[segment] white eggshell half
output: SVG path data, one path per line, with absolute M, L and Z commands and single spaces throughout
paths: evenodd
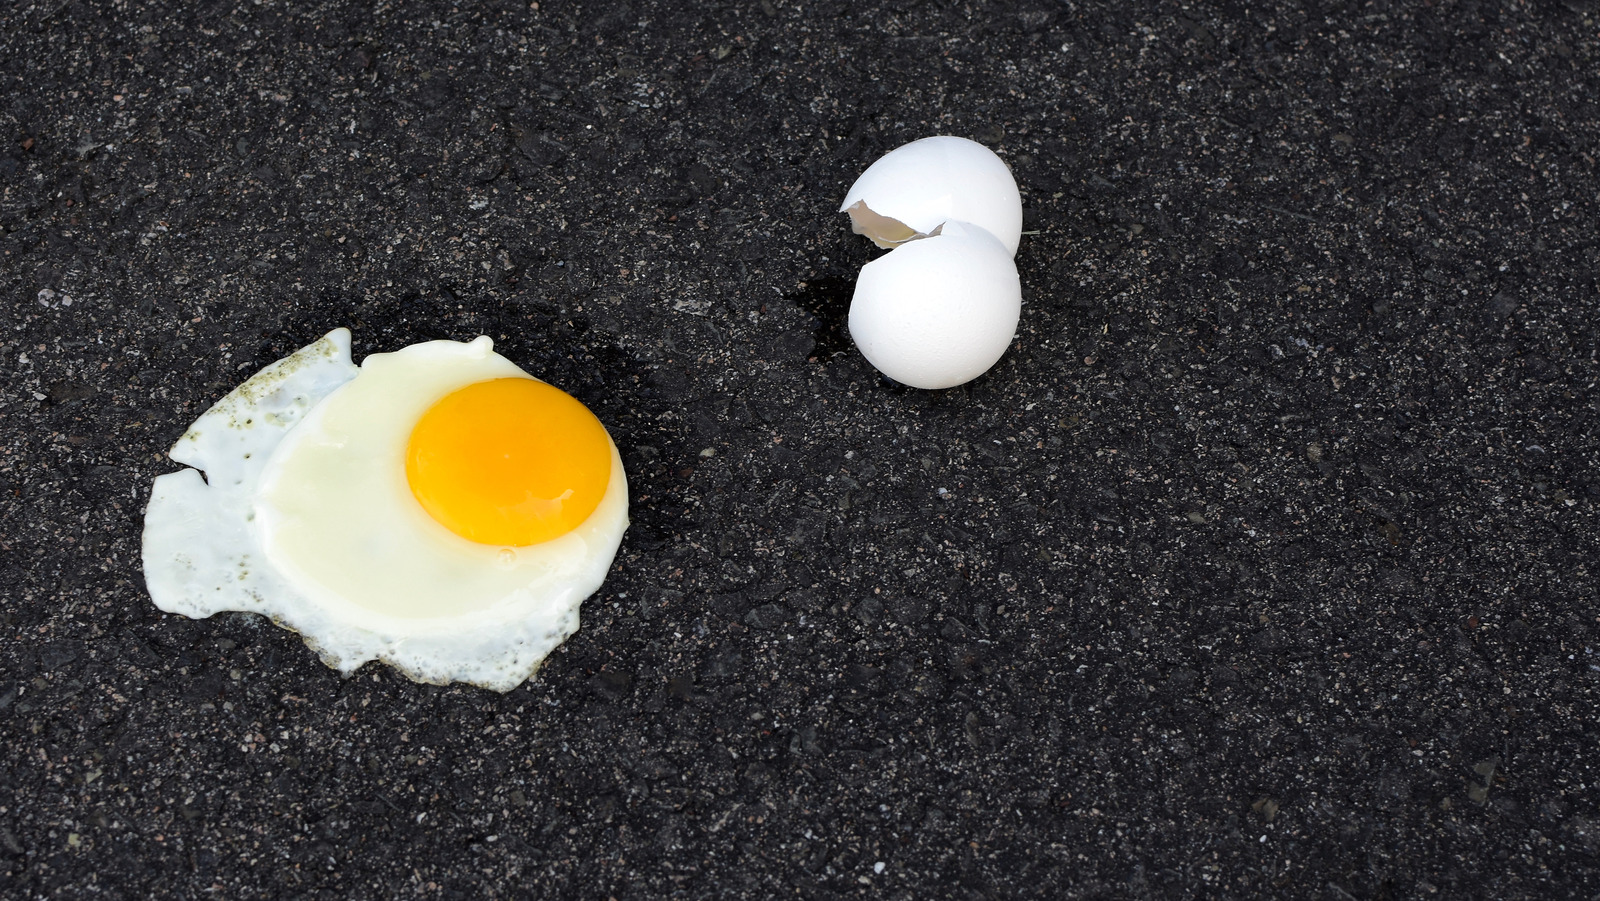
M 971 223 L 995 236 L 1011 256 L 1017 252 L 1022 228 L 1022 203 L 1015 181 L 1005 162 L 982 144 L 955 136 L 937 136 L 918 140 L 895 149 L 872 164 L 852 185 L 839 209 L 842 213 L 861 201 L 874 213 L 903 223 L 922 235 L 930 234 L 950 220 Z
M 999 361 L 1015 335 L 1022 305 L 1018 271 L 1008 250 L 986 230 L 951 220 L 938 235 L 909 242 L 864 266 L 858 278 L 848 317 L 850 335 L 868 361 L 891 379 L 916 388 L 933 389 L 953 387 L 978 377 Z

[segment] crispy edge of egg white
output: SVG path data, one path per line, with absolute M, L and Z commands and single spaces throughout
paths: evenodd
M 324 398 L 355 377 L 359 370 L 350 360 L 350 332 L 341 327 L 292 354 L 263 368 L 203 413 L 169 450 L 169 457 L 189 468 L 155 478 L 145 515 L 141 554 L 147 588 L 155 605 L 163 611 L 199 619 L 224 611 L 254 612 L 294 629 L 274 612 L 280 599 L 298 592 L 258 555 L 259 544 L 252 535 L 253 495 L 261 473 L 277 444 Z

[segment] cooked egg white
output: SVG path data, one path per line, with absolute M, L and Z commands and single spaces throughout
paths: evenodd
M 493 351 L 488 337 L 469 342 L 434 341 L 367 358 L 359 369 L 349 362 L 349 332 L 341 328 L 251 378 L 198 419 L 172 450 L 172 458 L 193 468 L 157 478 L 146 516 L 143 557 L 150 594 L 160 609 L 199 618 L 230 609 L 261 613 L 298 632 L 326 663 L 348 673 L 372 659 L 384 660 L 419 682 L 465 681 L 505 692 L 530 677 L 547 654 L 578 627 L 578 605 L 601 585 L 627 526 L 627 484 L 619 454 L 604 429 L 577 401 L 528 375 Z

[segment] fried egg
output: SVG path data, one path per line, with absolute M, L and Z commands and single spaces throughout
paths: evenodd
M 145 517 L 143 560 L 149 594 L 161 610 L 201 618 L 223 611 L 257 612 L 298 633 L 325 663 L 348 674 L 372 659 L 386 661 L 414 680 L 442 684 L 459 680 L 506 692 L 531 676 L 546 656 L 579 626 L 579 604 L 602 585 L 628 524 L 626 476 L 617 450 L 601 422 L 581 403 L 494 353 L 491 340 L 425 342 L 351 364 L 349 331 L 339 329 L 251 377 L 195 421 L 169 454 L 190 468 L 156 478 Z

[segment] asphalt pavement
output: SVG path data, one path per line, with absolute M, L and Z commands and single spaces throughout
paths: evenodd
M 1593 898 L 1600 894 L 1600 427 L 1600 6 L 1580 0 L 1517 3 L 757 2 L 15 1 L 0 11 L 0 889 L 5 898 L 1316 898 Z M 490 336 L 502 354 L 588 403 L 616 438 L 631 482 L 632 526 L 579 631 L 513 692 L 416 684 L 377 664 L 342 679 L 291 633 L 244 613 L 193 621 L 153 607 L 139 566 L 142 513 L 174 439 L 248 374 L 343 325 L 358 357 L 430 339 Z M 855 272 L 878 253 L 835 210 L 855 175 L 894 146 L 936 133 L 972 137 L 1008 161 L 1024 196 L 1021 329 L 1001 363 L 968 386 L 928 393 L 887 382 L 850 345 L 844 322 Z

